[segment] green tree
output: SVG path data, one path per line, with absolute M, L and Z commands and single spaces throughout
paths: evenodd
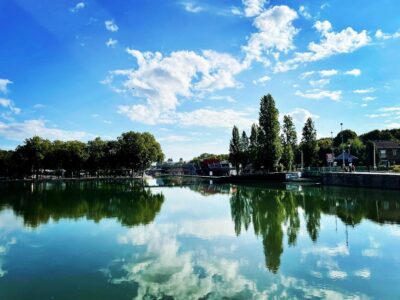
M 258 169 L 260 164 L 259 163 L 259 155 L 260 149 L 259 138 L 259 134 L 260 130 L 258 125 L 257 124 L 253 124 L 251 128 L 251 132 L 249 140 L 249 159 L 252 164 L 254 169 Z
M 87 146 L 88 150 L 88 159 L 86 163 L 86 165 L 91 174 L 95 174 L 96 173 L 98 174 L 99 169 L 100 169 L 104 168 L 105 164 L 104 165 L 106 155 L 107 153 L 107 142 L 102 140 L 99 136 L 93 140 L 88 142 Z
M 318 146 L 316 136 L 317 136 L 316 131 L 314 125 L 314 123 L 311 118 L 308 118 L 304 126 L 303 131 L 301 146 L 300 146 L 302 151 L 303 151 L 304 162 L 305 166 L 311 166 L 316 164 L 318 156 Z
M 236 174 L 239 174 L 239 168 L 241 160 L 241 148 L 240 137 L 238 128 L 234 125 L 232 132 L 232 137 L 230 142 L 229 153 L 229 160 L 236 169 Z
M 51 143 L 49 140 L 40 138 L 38 135 L 33 137 L 25 140 L 24 145 L 18 147 L 17 151 L 21 154 L 21 159 L 25 161 L 27 165 L 31 170 L 35 172 L 37 178 L 38 178 L 40 169 L 43 169 L 46 156 L 47 156 L 50 150 Z
M 283 120 L 283 124 L 282 131 L 283 131 L 282 136 L 283 151 L 282 156 L 282 162 L 286 170 L 292 170 L 293 162 L 294 164 L 295 153 L 297 145 L 297 136 L 295 128 L 292 117 L 288 115 L 285 115 Z
M 240 141 L 241 160 L 241 164 L 243 168 L 245 168 L 249 162 L 249 139 L 245 131 L 243 131 L 242 134 Z
M 322 138 L 317 140 L 318 148 L 318 152 L 319 164 L 321 165 L 325 165 L 327 164 L 326 155 L 332 153 L 333 143 L 333 139 L 331 138 Z
M 164 158 L 164 155 L 161 149 L 160 145 L 156 140 L 153 135 L 147 132 L 139 134 L 138 143 L 138 150 L 139 148 L 138 157 L 139 161 L 138 168 L 142 175 L 143 176 L 146 169 L 150 167 L 152 163 L 157 162 L 162 162 Z
M 343 130 L 343 132 L 339 132 L 335 138 L 334 139 L 334 146 L 337 147 L 345 147 L 342 145 L 342 133 L 343 135 L 343 144 L 347 145 L 348 140 L 350 139 L 354 140 L 357 136 L 357 134 L 353 131 L 349 129 L 345 129 L 347 130 Z
M 278 118 L 279 116 L 279 112 L 275 106 L 275 102 L 272 96 L 269 94 L 262 97 L 260 103 L 259 124 L 261 133 L 260 136 L 260 155 L 261 161 L 265 169 L 268 171 L 276 170 L 280 161 L 282 153 L 282 147 L 279 133 L 280 131 L 280 126 Z
M 78 141 L 69 141 L 65 143 L 66 154 L 65 152 L 65 164 L 64 166 L 67 171 L 68 174 L 77 174 L 79 178 L 82 168 L 86 161 L 89 155 L 88 154 L 87 148 L 85 143 Z

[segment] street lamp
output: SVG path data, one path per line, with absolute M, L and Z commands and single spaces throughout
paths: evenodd
M 342 166 L 344 170 L 345 166 L 345 157 L 344 159 L 345 149 L 343 147 L 344 142 L 343 129 L 343 123 L 340 123 L 341 127 L 341 131 L 342 145 Z

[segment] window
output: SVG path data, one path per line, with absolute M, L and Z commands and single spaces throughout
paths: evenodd
M 380 150 L 380 157 L 382 158 L 386 158 L 387 157 L 386 154 L 386 150 Z
M 393 156 L 397 156 L 397 149 L 393 149 L 392 151 L 394 152 L 392 152 Z

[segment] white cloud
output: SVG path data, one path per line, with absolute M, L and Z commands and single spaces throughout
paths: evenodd
M 302 6 L 299 7 L 299 11 L 300 15 L 304 17 L 304 18 L 308 20 L 312 19 L 312 17 L 308 10 L 308 8 L 302 5 Z
M 13 102 L 10 99 L 0 98 L 0 106 L 1 106 L 8 109 L 14 114 L 19 114 L 21 111 L 21 109 L 15 106 Z
M 85 4 L 84 2 L 80 2 L 76 4 L 75 7 L 71 8 L 70 11 L 70 12 L 74 13 L 79 11 L 85 8 Z
M 298 91 L 294 94 L 303 98 L 318 100 L 326 98 L 330 99 L 334 101 L 341 101 L 342 91 L 330 91 L 326 90 L 314 89 L 315 90 L 311 90 L 304 92 Z
M 6 123 L 0 122 L 0 136 L 10 140 L 21 141 L 25 139 L 36 135 L 40 135 L 41 137 L 53 140 L 57 139 L 62 140 L 83 140 L 92 136 L 87 133 L 82 131 L 68 131 L 55 128 L 51 128 L 47 127 L 44 120 L 27 120 L 22 122 L 16 122 Z
M 371 273 L 369 269 L 367 268 L 363 268 L 365 269 L 356 270 L 354 273 L 355 276 L 365 279 L 369 279 L 371 277 Z
M 321 88 L 330 83 L 330 80 L 328 79 L 322 79 L 318 80 L 313 80 L 309 81 L 309 84 L 314 87 L 319 88 Z
M 119 29 L 119 27 L 117 26 L 113 20 L 106 20 L 105 22 L 105 26 L 107 30 L 113 32 L 117 32 Z
M 284 62 L 279 62 L 274 68 L 274 72 L 284 72 L 290 70 L 295 69 L 300 65 L 306 63 L 318 61 L 336 55 L 346 53 L 351 53 L 362 47 L 366 46 L 371 40 L 366 30 L 359 32 L 357 32 L 350 27 L 346 28 L 339 32 L 332 31 L 332 27 L 330 21 L 322 21 L 324 22 L 317 21 L 314 26 L 321 35 L 321 39 L 318 43 L 312 42 L 308 44 L 308 52 L 296 52 L 294 57 Z
M 226 101 L 232 103 L 236 102 L 236 101 L 233 97 L 229 96 L 211 96 L 210 99 L 213 100 L 222 101 Z
M 118 42 L 117 40 L 111 38 L 110 37 L 106 43 L 107 46 L 110 47 L 114 48 L 116 46 Z
M 269 60 L 264 56 L 270 54 L 273 49 L 282 52 L 287 52 L 292 49 L 294 49 L 293 40 L 298 31 L 292 24 L 294 20 L 298 18 L 297 12 L 287 6 L 281 5 L 283 6 L 275 6 L 263 12 L 255 18 L 253 24 L 259 31 L 251 35 L 247 45 L 242 47 L 246 54 L 246 62 L 249 63 L 254 60 L 261 62 L 268 66 Z
M 184 126 L 197 126 L 208 127 L 212 128 L 215 127 L 232 128 L 234 124 L 242 128 L 250 128 L 252 124 L 257 121 L 255 119 L 251 119 L 247 113 L 237 111 L 237 110 L 226 109 L 217 111 L 218 110 L 203 109 L 199 109 L 191 112 L 187 112 L 179 113 L 178 116 L 179 122 Z
M 5 94 L 6 92 L 7 94 L 7 87 L 8 85 L 13 83 L 13 82 L 7 79 L 1 79 L 0 77 L 0 92 Z
M 311 253 L 315 255 L 330 256 L 347 256 L 350 254 L 347 246 L 343 244 L 339 244 L 334 247 L 322 246 L 315 247 L 311 249 L 307 249 L 302 251 L 303 254 L 306 254 Z
M 349 75 L 357 77 L 361 75 L 361 70 L 357 69 L 352 69 L 354 70 L 349 70 L 343 73 L 346 75 Z
M 184 2 L 186 3 L 182 3 L 184 7 L 185 10 L 192 13 L 198 13 L 204 10 L 203 9 L 201 6 L 195 5 L 194 3 L 188 2 Z
M 316 71 L 307 71 L 309 72 L 305 72 L 300 75 L 300 78 L 304 79 L 308 77 L 313 75 L 315 72 Z
M 264 5 L 265 5 L 267 1 L 265 0 L 242 0 L 242 2 L 244 6 L 244 12 L 245 16 L 249 17 L 253 17 L 258 15 L 263 11 Z
M 334 270 L 330 270 L 328 273 L 329 278 L 336 280 L 342 280 L 347 278 L 347 273 L 343 271 Z
M 329 77 L 334 76 L 338 74 L 338 70 L 332 69 L 328 70 L 323 70 L 319 71 L 319 75 L 323 77 Z
M 178 51 L 164 57 L 160 52 L 141 52 L 137 50 L 127 49 L 128 53 L 135 57 L 138 65 L 137 69 L 111 71 L 107 83 L 111 82 L 118 76 L 123 78 L 122 88 L 124 92 L 133 91 L 136 96 L 145 98 L 145 104 L 137 104 L 130 106 L 119 106 L 119 113 L 127 115 L 130 119 L 148 124 L 166 123 L 176 123 L 180 119 L 176 111 L 179 104 L 179 98 L 189 98 L 196 94 L 203 94 L 227 88 L 233 88 L 238 86 L 234 76 L 244 70 L 245 66 L 228 54 L 206 50 L 199 54 L 192 51 Z
M 370 87 L 372 88 L 363 89 L 359 89 L 353 90 L 353 93 L 360 94 L 374 93 L 376 90 L 377 89 Z
M 258 84 L 262 84 L 262 85 L 266 83 L 267 81 L 271 80 L 271 77 L 267 76 L 263 76 L 256 80 L 253 80 L 253 84 L 258 85 Z
M 385 33 L 380 29 L 378 29 L 375 34 L 375 36 L 377 39 L 384 40 L 399 38 L 400 38 L 400 31 L 396 32 L 392 34 Z
M 376 97 L 368 96 L 366 96 L 361 99 L 364 101 L 373 101 L 377 98 Z

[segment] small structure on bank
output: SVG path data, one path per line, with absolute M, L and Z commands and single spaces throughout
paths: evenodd
M 342 152 L 342 153 L 334 158 L 334 159 L 340 166 L 343 162 L 344 159 L 345 165 L 347 165 L 354 164 L 358 159 L 358 157 L 352 155 L 347 152 Z

